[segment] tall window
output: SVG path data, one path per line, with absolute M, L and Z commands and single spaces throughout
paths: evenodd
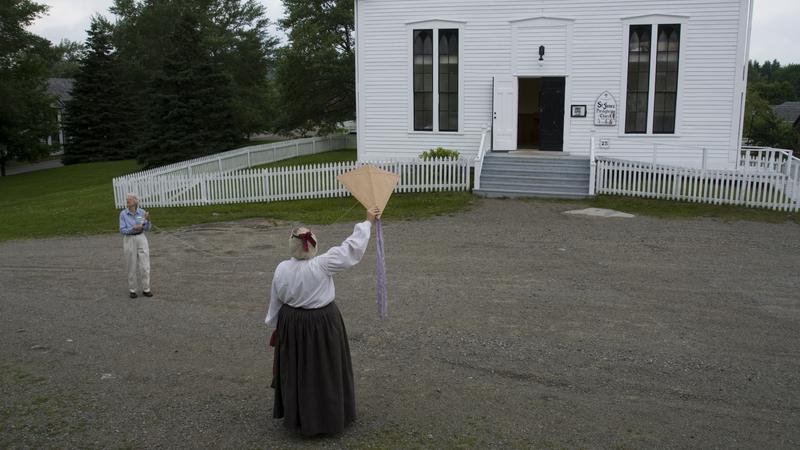
M 679 52 L 680 46 L 680 24 L 673 25 L 659 25 L 658 30 L 656 69 L 653 126 L 653 133 L 674 133 L 675 127 Z
M 458 29 L 445 29 L 439 31 L 439 131 L 458 131 L 458 33 Z
M 459 131 L 459 29 L 433 29 L 413 30 L 413 130 L 418 131 Z
M 429 131 L 433 130 L 433 30 L 414 30 L 413 43 L 414 111 L 414 130 L 421 131 Z
M 651 25 L 632 25 L 630 28 L 628 58 L 628 71 L 625 124 L 625 133 L 646 133 L 647 127 L 647 120 L 650 72 L 651 36 Z
M 679 65 L 681 24 L 647 24 L 645 25 L 631 25 L 629 30 L 625 122 L 625 133 L 632 134 L 675 134 Z

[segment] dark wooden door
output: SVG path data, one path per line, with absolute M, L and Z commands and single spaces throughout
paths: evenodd
M 540 150 L 547 151 L 563 151 L 564 106 L 565 98 L 565 78 L 561 77 L 546 77 L 541 79 L 540 98 Z

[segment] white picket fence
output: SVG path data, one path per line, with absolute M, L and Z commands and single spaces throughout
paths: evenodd
M 341 174 L 365 164 L 371 164 L 400 175 L 400 183 L 394 192 L 468 191 L 470 187 L 470 173 L 471 163 L 469 158 L 426 160 L 412 159 L 376 162 L 346 162 L 258 169 L 248 169 L 226 172 L 191 174 L 180 172 L 158 176 L 121 178 L 113 180 L 117 207 L 124 207 L 125 193 L 135 193 L 139 196 L 141 205 L 147 207 L 164 207 L 276 201 L 349 196 L 349 194 L 336 177 Z
M 596 157 L 596 193 L 719 204 L 740 205 L 786 211 L 798 211 L 800 207 L 800 161 L 785 150 L 767 149 L 743 149 L 738 160 L 736 170 L 708 170 L 630 161 L 601 157 Z
M 227 151 L 134 173 L 114 179 L 114 186 L 119 181 L 142 178 L 147 179 L 169 175 L 180 175 L 191 176 L 209 173 L 217 173 L 234 171 L 299 156 L 303 156 L 347 148 L 355 148 L 356 140 L 354 135 L 344 134 L 328 135 L 330 136 L 305 138 L 266 144 L 255 145 Z M 119 206 L 125 202 L 125 192 L 120 193 L 115 188 L 115 204 Z

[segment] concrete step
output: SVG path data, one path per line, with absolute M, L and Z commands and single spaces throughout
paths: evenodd
M 553 198 L 576 199 L 586 198 L 589 197 L 588 193 L 573 193 L 556 191 L 536 190 L 538 191 L 516 190 L 505 190 L 485 189 L 482 187 L 481 189 L 473 191 L 476 195 L 487 198 L 523 198 L 534 197 Z
M 583 192 L 588 193 L 589 187 L 589 182 L 571 182 L 555 181 L 531 183 L 509 180 L 491 179 L 493 180 L 481 180 L 481 189 L 517 190 L 542 190 L 554 192 L 558 192 L 562 191 L 569 192 Z
M 506 174 L 510 176 L 524 174 L 540 175 L 542 176 L 551 174 L 558 176 L 577 176 L 588 177 L 590 173 L 589 168 L 556 167 L 548 168 L 534 168 L 512 167 L 483 166 L 481 174 Z
M 590 163 L 589 160 L 564 160 L 537 158 L 484 158 L 484 165 L 492 165 L 497 164 L 504 165 L 527 166 L 551 166 L 556 165 L 574 167 L 589 167 Z
M 525 174 L 482 174 L 481 178 L 481 182 L 494 181 L 535 184 L 538 183 L 556 183 L 560 182 L 574 184 L 574 183 L 589 184 L 589 176 L 561 176 L 558 174 Z
M 530 156 L 501 155 L 486 155 L 481 174 L 481 189 L 475 191 L 476 194 L 486 197 L 536 197 L 581 198 L 588 197 L 590 168 L 588 159 L 584 158 L 550 157 L 542 155 Z

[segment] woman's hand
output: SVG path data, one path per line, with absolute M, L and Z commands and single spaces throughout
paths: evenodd
M 380 218 L 380 217 L 382 213 L 380 209 L 376 207 L 372 208 L 367 210 L 367 220 L 374 224 L 375 220 Z

